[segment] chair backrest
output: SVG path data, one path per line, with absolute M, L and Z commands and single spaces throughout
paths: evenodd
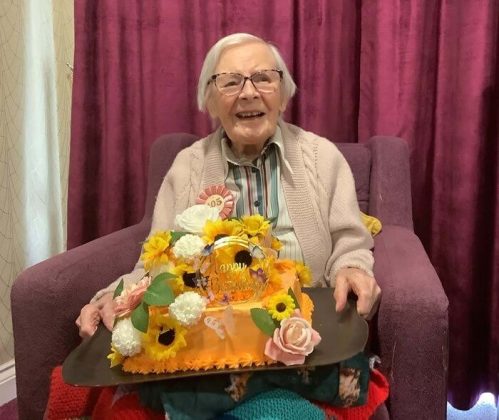
M 365 213 L 369 212 L 370 183 L 371 163 L 371 151 L 367 145 L 360 143 L 336 143 L 336 145 L 348 162 L 353 174 L 355 182 L 357 197 L 361 211 Z
M 155 140 L 150 149 L 149 158 L 148 184 L 144 219 L 151 219 L 156 197 L 164 177 L 171 166 L 178 152 L 195 142 L 199 137 L 192 134 L 184 133 L 174 133 L 164 135 Z
M 383 223 L 405 226 L 412 229 L 411 193 L 410 189 L 409 156 L 407 145 L 401 138 L 378 136 L 365 143 L 335 143 L 350 165 L 355 181 L 357 197 L 361 211 L 379 217 Z M 145 214 L 144 219 L 150 219 L 152 215 L 155 199 L 163 179 L 178 152 L 198 139 L 196 135 L 184 133 L 175 133 L 162 136 L 153 143 L 150 152 L 149 179 Z

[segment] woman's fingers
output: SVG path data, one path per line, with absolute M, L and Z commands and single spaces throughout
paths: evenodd
M 111 300 L 107 300 L 102 306 L 100 310 L 100 316 L 102 320 L 103 323 L 109 331 L 112 331 L 114 323 L 115 316 L 114 307 L 114 302 L 111 298 Z
M 114 302 L 112 292 L 104 295 L 96 302 L 85 305 L 82 309 L 79 316 L 75 322 L 79 330 L 79 335 L 83 338 L 91 336 L 94 334 L 101 320 L 108 329 L 112 330 L 114 322 Z
M 381 296 L 381 290 L 378 285 L 375 301 L 373 305 L 370 310 L 370 312 L 364 317 L 368 320 L 369 320 L 374 316 L 377 311 L 378 310 Z
M 335 299 L 336 303 L 336 312 L 341 312 L 344 308 L 346 304 L 347 300 L 348 293 L 350 288 L 346 276 L 342 275 L 341 269 L 336 278 L 336 283 L 335 290 L 333 295 Z
M 349 290 L 353 291 L 357 297 L 357 312 L 365 318 L 370 319 L 376 311 L 381 293 L 381 291 L 375 279 L 360 269 L 352 268 L 344 268 L 339 271 L 336 278 L 336 288 L 335 292 L 336 306 L 336 310 L 340 311 L 344 308 Z
M 353 291 L 358 297 L 357 302 L 357 310 L 360 316 L 366 317 L 370 312 L 375 302 L 375 288 L 378 286 L 373 278 L 365 274 L 359 270 L 354 271 L 356 272 L 351 273 L 349 278 L 351 286 Z
M 81 309 L 80 315 L 76 321 L 76 325 L 77 325 L 79 329 L 79 333 L 80 337 L 85 338 L 93 335 L 100 321 L 100 316 L 98 307 L 94 304 L 87 304 Z

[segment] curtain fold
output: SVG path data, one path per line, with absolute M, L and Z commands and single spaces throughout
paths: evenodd
M 411 147 L 413 200 L 415 226 L 443 283 L 450 300 L 450 400 L 460 406 L 469 399 L 469 390 L 497 392 L 497 382 L 499 343 L 497 303 L 499 299 L 497 215 L 498 205 L 497 145 L 498 73 L 498 1 L 469 2 L 364 2 L 362 10 L 362 28 L 368 36 L 362 36 L 361 59 L 359 138 L 365 139 L 374 134 L 393 134 L 406 139 Z
M 287 120 L 336 141 L 365 141 L 372 135 L 397 135 L 407 140 L 410 146 L 415 228 L 435 265 L 450 300 L 450 395 L 452 404 L 465 408 L 481 390 L 498 393 L 499 307 L 498 163 L 498 0 L 478 0 L 471 2 L 400 0 L 374 1 L 328 0 L 249 0 L 242 2 L 206 0 L 143 2 L 139 0 L 90 2 L 79 0 L 75 2 L 76 37 L 70 172 L 68 242 L 71 247 L 139 221 L 143 213 L 149 145 L 163 132 L 185 131 L 203 135 L 210 131 L 210 120 L 196 109 L 196 80 L 208 48 L 222 36 L 235 32 L 251 32 L 279 46 L 299 88 L 286 113 Z

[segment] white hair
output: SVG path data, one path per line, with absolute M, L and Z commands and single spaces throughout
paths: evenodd
M 197 98 L 198 107 L 200 111 L 205 111 L 208 98 L 208 85 L 211 77 L 214 73 L 221 54 L 228 47 L 253 42 L 260 42 L 266 44 L 269 48 L 276 62 L 277 69 L 283 71 L 282 88 L 283 102 L 287 103 L 293 96 L 296 90 L 296 85 L 278 49 L 273 45 L 256 36 L 246 33 L 235 33 L 222 38 L 213 45 L 206 56 L 201 70 L 198 83 Z

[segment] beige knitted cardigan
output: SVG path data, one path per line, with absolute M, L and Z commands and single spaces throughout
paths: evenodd
M 372 238 L 362 223 L 352 173 L 345 159 L 332 142 L 290 124 L 280 122 L 285 156 L 290 165 L 281 165 L 281 181 L 290 217 L 306 263 L 310 267 L 313 277 L 313 286 L 334 286 L 336 272 L 342 267 L 354 267 L 362 269 L 371 275 L 373 267 Z M 221 157 L 221 129 L 179 152 L 162 183 L 155 203 L 151 231 L 173 229 L 175 216 L 194 203 L 200 192 L 208 186 L 224 184 L 228 169 L 227 163 Z M 94 301 L 104 294 L 114 290 L 119 280 L 123 278 L 126 284 L 139 281 L 145 273 L 140 259 L 133 271 L 121 277 L 106 288 L 98 292 L 92 300 Z

